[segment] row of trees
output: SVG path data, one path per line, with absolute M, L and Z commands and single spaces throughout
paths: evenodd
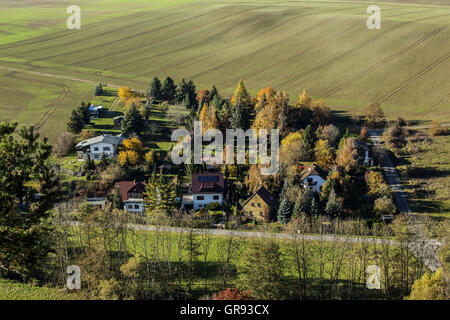
M 59 283 L 65 283 L 65 266 L 75 264 L 81 267 L 83 290 L 89 298 L 112 299 L 177 299 L 210 297 L 223 290 L 227 292 L 243 292 L 242 299 L 337 299 L 400 298 L 409 294 L 411 285 L 424 274 L 423 263 L 413 258 L 408 245 L 417 240 L 405 227 L 405 221 L 398 220 L 392 226 L 380 225 L 373 232 L 387 239 L 377 244 L 364 236 L 370 233 L 363 221 L 353 221 L 313 219 L 303 215 L 290 222 L 288 229 L 292 231 L 290 240 L 279 240 L 269 234 L 263 238 L 243 238 L 231 232 L 225 237 L 215 238 L 207 228 L 193 229 L 210 223 L 209 216 L 205 214 L 168 217 L 155 212 L 148 222 L 156 227 L 152 232 L 127 227 L 127 223 L 136 221 L 117 211 L 94 211 L 87 207 L 78 209 L 78 218 L 82 223 L 79 228 L 69 223 L 73 218 L 69 211 L 60 210 L 54 221 L 58 232 L 55 232 L 56 254 L 53 260 L 54 267 L 60 270 Z M 374 264 L 381 268 L 381 290 L 370 290 L 366 288 L 368 266 Z M 298 233 L 307 233 L 318 228 L 325 234 L 322 240 L 309 240 Z M 337 236 L 350 230 L 357 241 L 339 241 Z M 181 228 L 169 230 L 162 227 L 170 224 Z M 396 245 L 386 237 L 396 239 L 401 245 Z
M 179 103 L 184 103 L 188 108 L 197 107 L 195 102 L 197 94 L 196 93 L 196 88 L 192 80 L 187 81 L 183 78 L 177 86 L 172 78 L 168 77 L 164 80 L 162 84 L 158 77 L 154 77 L 149 86 L 147 91 L 147 95 L 150 100 L 156 102 L 166 101 L 170 103 L 176 102 Z

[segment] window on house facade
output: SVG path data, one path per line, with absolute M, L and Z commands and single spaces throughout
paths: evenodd
M 132 209 L 134 207 L 132 205 L 128 205 L 128 209 Z
M 213 198 L 213 200 L 219 200 L 219 196 L 218 195 L 214 195 Z
M 251 204 L 252 207 L 255 207 L 255 203 L 253 201 Z
M 204 196 L 197 196 L 197 200 L 204 200 Z
M 103 151 L 111 151 L 111 148 L 109 147 L 103 147 Z
M 99 158 L 100 160 L 100 155 L 98 154 L 94 154 L 94 159 L 98 160 Z
M 261 207 L 261 203 L 259 203 L 257 205 L 259 209 Z
M 263 216 L 263 212 L 261 210 L 259 213 L 262 218 Z
M 99 151 L 99 147 L 94 147 L 94 151 Z
M 139 205 L 134 205 L 134 209 L 139 209 Z

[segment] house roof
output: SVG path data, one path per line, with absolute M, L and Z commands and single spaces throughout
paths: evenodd
M 98 111 L 98 110 L 103 108 L 101 105 L 99 106 L 92 105 L 88 107 L 88 108 L 90 112 L 94 112 Z
M 264 186 L 262 186 L 243 204 L 243 208 L 254 196 L 258 195 L 269 207 L 273 208 L 277 208 L 279 205 L 278 200 L 274 197 L 272 195 Z
M 122 200 L 123 201 L 129 200 L 128 199 L 128 192 L 135 188 L 137 193 L 144 193 L 146 185 L 145 184 L 141 182 L 131 181 L 119 181 L 121 182 L 117 183 Z
M 312 175 L 314 175 L 319 176 L 325 180 L 327 179 L 328 173 L 315 164 L 312 164 L 301 171 L 300 176 L 301 181 L 305 180 L 307 178 Z
M 224 193 L 224 179 L 223 174 L 219 173 L 204 173 L 202 174 L 193 174 L 192 177 L 191 194 L 212 193 Z
M 76 145 L 76 148 L 82 148 L 95 144 L 103 142 L 105 143 L 109 143 L 115 145 L 116 145 L 120 144 L 122 139 L 119 137 L 108 134 L 104 134 L 99 136 L 98 136 L 88 139 L 82 141 Z

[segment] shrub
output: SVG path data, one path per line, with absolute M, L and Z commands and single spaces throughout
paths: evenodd
M 241 291 L 238 289 L 232 288 L 228 288 L 225 290 L 221 291 L 215 296 L 215 300 L 254 300 L 254 299 L 251 295 L 251 291 Z
M 217 202 L 211 202 L 213 203 L 209 203 L 206 207 L 206 209 L 211 210 L 219 210 L 221 207 L 219 203 Z
M 432 124 L 429 131 L 431 136 L 438 136 L 447 134 L 448 130 L 448 128 L 446 127 L 442 127 L 439 121 L 435 120 L 432 123 Z

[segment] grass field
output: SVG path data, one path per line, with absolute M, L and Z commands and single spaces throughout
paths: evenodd
M 450 217 L 450 162 L 449 158 L 450 148 L 450 135 L 444 136 L 432 137 L 432 142 L 416 143 L 416 147 L 420 148 L 418 152 L 406 158 L 407 163 L 397 166 L 400 173 L 400 177 L 410 205 L 413 211 L 417 213 L 437 216 Z
M 20 283 L 12 280 L 0 279 L 0 300 L 72 300 L 81 298 L 74 294 L 64 293 L 57 289 L 52 288 L 40 287 L 29 284 Z
M 65 25 L 67 17 L 66 7 L 74 3 L 65 0 L 49 5 L 46 1 L 0 0 L 0 17 L 3 27 L 0 33 L 0 87 L 4 89 L 0 102 L 0 108 L 6 111 L 5 117 L 28 122 L 40 117 L 69 90 L 70 94 L 46 124 L 48 133 L 58 133 L 68 112 L 83 99 L 91 98 L 95 84 L 100 81 L 118 85 L 127 85 L 144 90 L 153 76 L 193 79 L 199 88 L 217 85 L 224 95 L 229 96 L 239 79 L 243 79 L 252 93 L 267 85 L 287 91 L 294 101 L 302 88 L 307 88 L 314 98 L 323 98 L 332 108 L 359 113 L 372 101 L 379 100 L 390 118 L 400 117 L 427 122 L 432 119 L 450 121 L 450 102 L 448 98 L 450 59 L 449 39 L 450 6 L 448 0 L 393 0 L 378 3 L 381 9 L 381 30 L 367 30 L 366 23 L 368 2 L 321 1 L 225 0 L 200 1 L 190 0 L 89 0 L 77 1 L 82 11 L 82 30 L 68 30 Z M 84 79 L 92 83 L 68 80 L 70 78 Z M 42 72 L 58 77 L 43 77 Z

